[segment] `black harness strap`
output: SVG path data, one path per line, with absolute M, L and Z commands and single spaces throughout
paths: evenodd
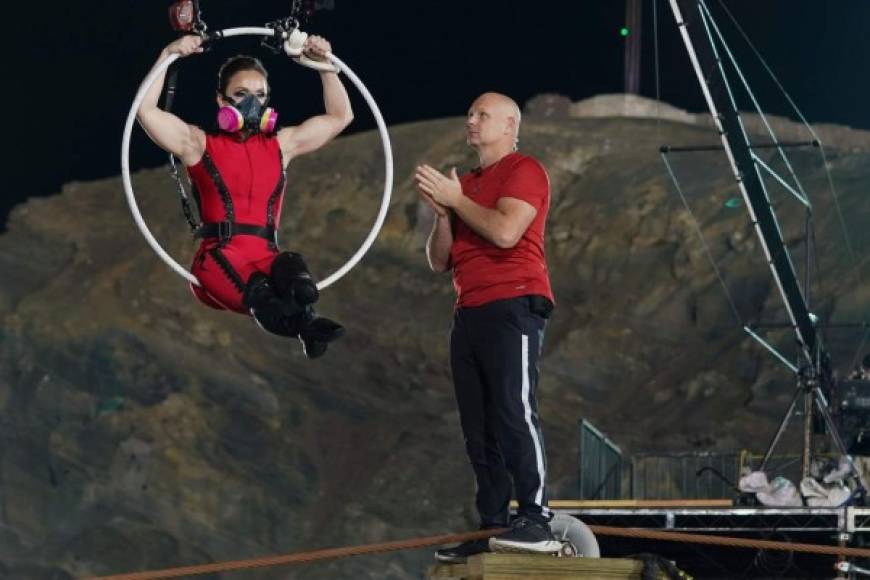
M 211 177 L 222 198 L 225 212 L 225 220 L 231 223 L 235 221 L 234 209 L 232 199 L 228 188 L 222 178 L 215 164 L 207 151 L 205 151 L 202 157 L 202 161 L 207 171 Z
M 191 230 L 196 231 L 198 224 L 191 205 L 179 172 L 175 156 L 169 153 L 170 169 L 170 173 L 175 182 L 183 212 Z M 178 75 L 178 62 L 171 65 L 167 74 L 164 90 L 164 111 L 171 112 L 173 105 L 177 87 Z M 192 186 L 194 198 L 198 209 L 199 207 L 199 201 L 198 194 Z
M 218 247 L 215 247 L 208 251 L 212 257 L 240 293 L 244 293 L 244 291 L 246 284 L 238 273 L 232 266 Z
M 278 197 L 280 196 L 283 191 L 286 181 L 286 170 L 283 169 L 283 161 L 282 163 L 282 168 L 278 182 L 268 200 L 267 207 L 267 226 L 275 232 L 275 224 L 274 207 Z M 277 250 L 277 234 L 274 237 L 274 242 L 270 244 L 271 248 Z
M 247 235 L 259 237 L 266 240 L 270 243 L 270 247 L 277 247 L 277 232 L 273 226 L 262 226 L 255 224 L 249 224 L 226 221 L 220 222 L 211 222 L 200 225 L 194 233 L 194 238 L 219 238 L 223 245 L 236 235 Z
M 195 232 L 199 225 L 195 216 L 192 205 L 183 185 L 178 169 L 175 156 L 170 153 L 169 158 L 171 167 L 170 172 L 175 182 L 184 214 L 191 231 Z M 192 192 L 197 209 L 197 215 L 199 212 L 199 196 L 194 185 L 190 184 Z

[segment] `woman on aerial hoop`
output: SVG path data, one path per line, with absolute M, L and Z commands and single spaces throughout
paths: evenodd
M 182 160 L 189 174 L 203 223 L 195 235 L 203 239 L 190 269 L 202 286 L 190 286 L 198 300 L 213 308 L 251 314 L 262 328 L 277 335 L 300 338 L 306 356 L 313 359 L 325 353 L 328 343 L 342 336 L 345 328 L 331 320 L 314 315 L 313 304 L 319 299 L 318 289 L 300 253 L 278 251 L 276 236 L 285 185 L 285 168 L 294 157 L 317 150 L 338 135 L 354 119 L 347 92 L 335 72 L 320 72 L 326 112 L 292 127 L 276 128 L 277 113 L 267 105 L 271 96 L 267 72 L 258 59 L 240 54 L 227 60 L 219 69 L 216 101 L 219 132 L 208 133 L 157 107 L 164 82 L 163 76 L 157 78 L 145 96 L 136 117 L 155 144 Z M 203 52 L 201 36 L 187 35 L 173 41 L 161 52 L 158 63 L 174 53 L 182 57 Z M 312 60 L 327 61 L 331 45 L 322 37 L 310 36 L 305 42 L 303 54 Z

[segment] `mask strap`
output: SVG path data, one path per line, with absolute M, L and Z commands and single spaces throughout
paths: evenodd
M 218 93 L 222 98 L 233 106 L 237 106 L 242 102 L 236 103 L 234 99 L 227 95 L 223 93 Z M 271 98 L 271 94 L 267 94 L 264 101 L 261 106 L 265 108 L 269 106 L 270 100 Z M 245 98 L 250 95 L 249 93 Z

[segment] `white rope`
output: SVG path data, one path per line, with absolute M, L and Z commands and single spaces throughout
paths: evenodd
M 146 94 L 155 81 L 179 56 L 173 53 L 157 64 L 141 84 L 128 114 L 122 139 L 121 154 L 122 179 L 128 204 L 136 224 L 149 245 L 161 259 L 178 274 L 196 286 L 201 286 L 197 278 L 170 256 L 162 247 L 152 234 L 140 212 L 132 186 L 129 164 L 129 151 L 132 132 L 138 110 Z M 322 290 L 336 282 L 354 267 L 368 251 L 382 228 L 389 206 L 393 181 L 393 161 L 390 141 L 385 122 L 375 101 L 366 87 L 355 73 L 342 61 L 334 55 L 328 55 L 332 64 L 350 79 L 368 104 L 375 119 L 383 146 L 385 161 L 385 178 L 382 199 L 378 214 L 372 228 L 360 247 L 344 265 L 318 283 L 317 287 Z M 221 31 L 217 37 L 228 37 L 249 35 L 266 36 L 274 36 L 275 32 L 272 28 L 258 27 L 240 27 Z M 324 63 L 307 59 L 296 59 L 300 64 L 322 71 Z

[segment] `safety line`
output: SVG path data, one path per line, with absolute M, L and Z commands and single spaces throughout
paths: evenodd
M 400 551 L 486 538 L 506 532 L 507 528 L 475 531 L 461 534 L 449 534 L 360 546 L 326 549 L 278 556 L 214 563 L 202 565 L 90 578 L 86 580 L 146 580 L 172 578 L 255 568 L 308 563 L 360 555 Z M 870 549 L 730 537 L 609 526 L 589 525 L 589 529 L 596 535 L 656 540 L 730 547 L 807 553 L 821 555 L 870 558 Z

